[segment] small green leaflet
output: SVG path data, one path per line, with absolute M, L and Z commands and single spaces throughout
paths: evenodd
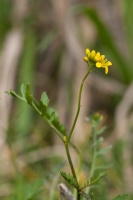
M 49 99 L 46 93 L 47 92 L 43 92 L 41 96 L 41 99 L 40 100 L 43 104 L 44 105 L 47 107 L 49 103 Z
M 32 97 L 29 83 L 27 84 L 26 84 L 25 97 L 27 101 L 27 103 L 31 105 L 32 103 Z
M 43 92 L 41 96 L 41 98 L 39 102 L 39 104 L 41 111 L 41 115 L 44 116 L 45 116 L 48 104 L 49 104 L 49 99 L 46 93 L 47 92 Z
M 22 84 L 20 90 L 21 88 L 21 93 L 23 98 L 25 99 L 26 86 L 25 84 Z

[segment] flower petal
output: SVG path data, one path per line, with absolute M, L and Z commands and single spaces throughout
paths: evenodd
M 90 50 L 88 49 L 86 49 L 86 55 L 88 56 L 90 54 Z
M 99 62 L 97 62 L 96 65 L 97 68 L 101 68 L 102 66 L 103 65 Z
M 105 70 L 105 74 L 108 74 L 108 67 L 106 65 Z

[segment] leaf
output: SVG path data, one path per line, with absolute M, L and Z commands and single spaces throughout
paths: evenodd
M 103 165 L 97 166 L 96 165 L 95 170 L 105 170 L 112 167 L 114 165 L 112 164 L 107 164 L 109 165 Z
M 78 188 L 78 185 L 77 181 L 73 176 L 62 171 L 60 173 L 65 180 L 72 186 L 76 188 Z
M 99 172 L 99 174 L 94 176 L 95 177 L 91 177 L 89 183 L 91 185 L 97 182 L 98 180 L 99 182 L 99 178 L 100 179 L 104 176 L 106 175 L 106 171 L 101 171 L 103 172 Z
M 109 152 L 112 147 L 112 145 L 109 146 L 100 150 L 96 153 L 97 156 L 102 155 L 108 152 L 108 150 Z
M 25 95 L 26 89 L 26 85 L 24 84 L 22 84 L 20 90 L 21 88 L 21 93 L 23 98 L 26 99 Z
M 103 144 L 104 138 L 102 137 L 98 137 L 100 138 L 97 138 L 95 142 L 93 142 L 92 146 L 95 147 L 93 146 L 97 146 L 100 145 L 102 142 Z
M 26 84 L 25 97 L 27 101 L 27 103 L 31 105 L 32 103 L 32 97 L 29 83 L 27 84 Z
M 129 194 L 123 194 L 125 195 L 120 195 L 114 198 L 113 200 L 123 200 L 127 199 L 128 195 Z
M 79 190 L 81 191 L 86 188 L 94 184 L 100 179 L 104 176 L 105 176 L 106 172 L 105 171 L 101 172 L 97 175 L 97 176 L 89 178 L 91 179 L 84 183 L 84 184 Z
M 9 91 L 6 91 L 7 94 L 17 98 L 26 102 L 27 101 L 15 92 L 12 90 Z
M 61 133 L 66 134 L 66 130 L 64 126 L 64 124 L 63 126 L 59 120 L 58 116 L 56 116 L 53 122 L 53 124 Z
M 41 96 L 41 99 L 40 100 L 43 104 L 44 105 L 47 107 L 49 103 L 49 99 L 46 93 L 47 92 L 43 92 Z
M 44 117 L 44 118 L 48 123 L 52 125 L 59 131 L 63 134 L 66 134 L 66 130 L 64 126 L 61 123 L 58 116 L 57 112 L 52 108 L 51 107 L 47 108 L 49 103 L 49 99 L 46 93 L 47 92 L 43 92 L 41 96 L 41 98 L 39 102 L 34 99 L 34 101 L 31 92 L 29 83 L 27 84 L 22 84 L 21 87 L 21 91 L 22 97 L 18 95 L 18 94 L 11 90 L 7 92 L 6 93 L 10 95 L 14 96 L 24 101 L 33 107 L 40 115 Z
M 55 120 L 54 119 L 58 117 L 58 115 L 54 109 L 50 107 L 49 109 L 48 107 L 47 113 L 48 119 L 49 119 L 51 123 Z
M 43 92 L 41 96 L 41 98 L 39 102 L 39 106 L 41 111 L 41 115 L 44 116 L 45 116 L 48 104 L 49 104 L 49 99 L 46 93 L 47 92 Z
M 22 84 L 21 87 L 21 91 L 22 97 L 12 90 L 6 92 L 6 93 L 15 97 L 26 102 L 31 105 L 32 103 L 32 97 L 30 89 L 30 87 L 29 82 L 28 84 L 24 85 L 26 84 Z
M 52 108 L 51 107 L 47 109 L 47 116 L 50 121 L 61 133 L 65 134 L 66 133 L 66 129 L 65 128 L 61 123 L 58 116 L 57 112 Z
M 103 134 L 106 129 L 106 126 L 102 126 L 104 127 L 99 128 L 95 131 L 96 135 L 100 135 Z

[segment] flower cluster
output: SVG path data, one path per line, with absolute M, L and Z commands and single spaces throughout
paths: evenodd
M 105 68 L 105 74 L 108 74 L 108 67 L 112 65 L 112 63 L 105 58 L 105 55 L 100 55 L 100 52 L 96 52 L 95 50 L 90 51 L 89 49 L 86 49 L 86 56 L 84 57 L 84 61 L 88 63 L 89 62 L 93 64 L 98 68 Z

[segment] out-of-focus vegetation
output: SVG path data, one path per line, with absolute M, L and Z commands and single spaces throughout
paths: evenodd
M 66 159 L 63 146 L 56 138 L 50 128 L 38 117 L 34 111 L 23 103 L 9 98 L 4 92 L 11 89 L 19 89 L 22 82 L 26 83 L 29 82 L 37 99 L 39 99 L 42 91 L 46 91 L 51 100 L 50 102 L 59 112 L 61 120 L 69 130 L 74 117 L 77 104 L 78 87 L 82 77 L 86 69 L 83 58 L 85 48 L 95 49 L 106 55 L 113 64 L 107 77 L 101 73 L 97 72 L 91 75 L 87 82 L 83 93 L 81 114 L 73 138 L 73 142 L 79 146 L 83 147 L 90 132 L 90 126 L 84 121 L 85 117 L 96 111 L 101 112 L 104 116 L 105 120 L 104 124 L 108 127 L 105 132 L 104 136 L 105 140 L 104 145 L 113 145 L 112 149 L 104 161 L 112 164 L 109 169 L 101 190 L 98 193 L 100 199 L 107 200 L 124 193 L 130 193 L 129 200 L 133 200 L 133 135 L 133 115 L 132 111 L 133 99 L 133 87 L 132 83 L 133 77 L 133 48 L 132 44 L 133 38 L 133 28 L 132 24 L 133 14 L 133 0 L 112 1 L 106 0 L 73 1 L 61 0 L 57 1 L 29 0 L 0 0 L 0 114 L 0 149 L 1 153 L 0 162 L 0 199 L 7 200 L 13 200 L 15 193 L 17 200 L 23 199 L 23 195 L 27 190 L 32 192 L 26 196 L 39 192 L 42 185 L 42 193 L 39 194 L 38 199 L 58 199 L 58 195 L 57 184 L 63 181 L 60 176 L 59 171 L 64 168 L 68 170 Z M 88 169 L 85 167 L 81 175 L 83 179 Z M 75 167 L 77 162 L 75 153 L 73 151 L 73 157 L 75 161 Z M 89 155 L 85 154 L 86 162 L 89 162 Z

